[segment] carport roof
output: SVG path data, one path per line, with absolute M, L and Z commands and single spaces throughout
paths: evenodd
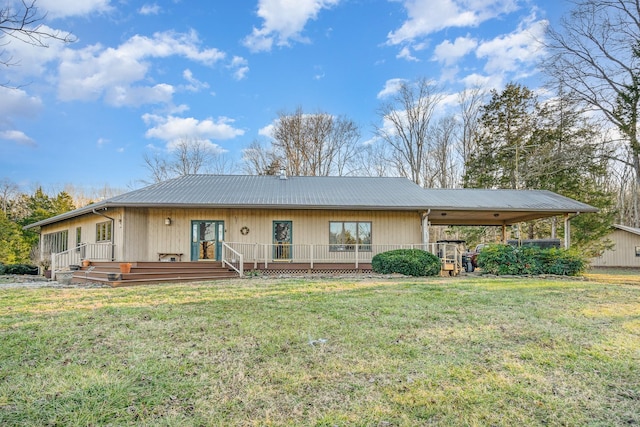
M 335 210 L 383 210 L 429 212 L 431 224 L 460 225 L 466 224 L 485 225 L 498 225 L 569 213 L 588 212 L 597 212 L 596 208 L 552 192 L 531 190 L 424 189 L 405 178 L 391 177 L 299 177 L 228 175 L 187 175 L 136 190 L 26 226 L 30 228 L 50 224 L 96 211 L 120 207 L 199 208 L 294 209 Z

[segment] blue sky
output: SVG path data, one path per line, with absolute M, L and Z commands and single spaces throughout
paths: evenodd
M 267 140 L 267 131 L 279 112 L 292 112 L 298 107 L 309 113 L 320 111 L 347 117 L 361 126 L 363 144 L 373 138 L 373 126 L 381 121 L 376 111 L 400 79 L 413 80 L 424 77 L 437 81 L 449 96 L 475 85 L 499 89 L 512 80 L 536 88 L 542 77 L 534 67 L 544 53 L 541 43 L 546 25 L 555 25 L 568 6 L 567 1 L 527 0 L 250 0 L 223 1 L 37 0 L 41 12 L 47 12 L 44 26 L 72 34 L 78 40 L 66 46 L 52 41 L 48 48 L 37 48 L 14 41 L 4 47 L 4 56 L 13 58 L 14 66 L 0 68 L 0 80 L 15 88 L 0 87 L 0 178 L 9 178 L 26 190 L 38 185 L 57 192 L 69 183 L 79 187 L 137 188 L 149 176 L 143 165 L 143 155 L 169 150 L 178 138 L 203 139 L 224 153 L 229 161 L 237 163 L 236 173 L 241 173 L 242 150 L 255 140 Z

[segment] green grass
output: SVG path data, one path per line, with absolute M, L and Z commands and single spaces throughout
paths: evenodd
M 575 426 L 639 425 L 640 421 L 640 286 L 598 282 L 595 276 L 590 281 L 476 278 L 465 279 L 329 280 L 249 280 L 221 283 L 168 285 L 110 289 L 0 289 L 0 426 L 85 426 L 89 425 L 198 426 L 256 425 L 383 426 L 461 425 L 470 426 L 558 425 Z

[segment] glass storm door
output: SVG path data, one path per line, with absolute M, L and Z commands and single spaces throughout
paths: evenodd
M 222 246 L 222 242 L 224 239 L 224 221 L 200 221 L 192 221 L 191 254 L 191 261 L 202 261 L 209 260 L 220 261 Z
M 292 260 L 292 255 L 291 245 L 292 243 L 292 221 L 273 221 L 273 260 Z

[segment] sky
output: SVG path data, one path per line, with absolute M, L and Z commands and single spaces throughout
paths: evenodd
M 372 141 L 375 126 L 381 123 L 377 110 L 395 91 L 399 82 L 430 78 L 449 96 L 476 85 L 499 90 L 512 80 L 536 89 L 544 77 L 535 67 L 544 54 L 543 43 L 547 26 L 556 26 L 569 6 L 566 0 L 173 0 L 159 1 L 109 0 L 37 0 L 44 30 L 70 32 L 75 42 L 65 44 L 50 40 L 48 48 L 35 47 L 4 36 L 2 57 L 13 65 L 0 67 L 0 179 L 8 178 L 25 190 L 38 186 L 59 192 L 66 184 L 88 188 L 108 187 L 128 190 L 141 187 L 149 177 L 142 157 L 169 152 L 179 139 L 203 140 L 237 167 L 231 172 L 242 173 L 242 151 L 255 141 L 269 141 L 268 131 L 280 112 L 294 112 L 299 106 L 306 113 L 322 112 L 348 118 L 360 126 L 362 145 Z M 2 9 L 17 0 L 0 0 Z

